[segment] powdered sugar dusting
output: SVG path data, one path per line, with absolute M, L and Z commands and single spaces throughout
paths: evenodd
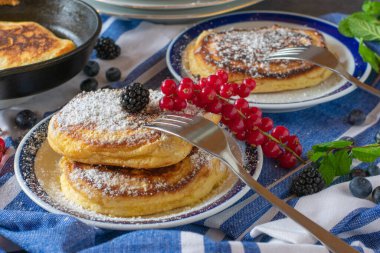
M 217 67 L 226 69 L 232 71 L 243 71 L 254 77 L 259 77 L 267 75 L 270 70 L 269 62 L 265 60 L 268 55 L 280 49 L 290 47 L 307 46 L 311 45 L 312 41 L 308 35 L 300 30 L 276 26 L 266 27 L 249 30 L 233 29 L 217 33 L 212 33 L 203 39 L 212 42 L 217 58 L 213 57 L 209 54 L 206 54 L 206 60 L 214 63 Z M 287 60 L 276 61 L 286 67 Z
M 142 126 L 156 119 L 165 113 L 159 109 L 159 101 L 163 96 L 161 92 L 150 90 L 150 102 L 143 111 L 135 114 L 129 113 L 122 108 L 120 100 L 122 89 L 105 89 L 92 92 L 85 92 L 78 95 L 73 99 L 56 114 L 53 118 L 57 124 L 55 132 L 64 131 L 76 135 L 80 135 L 88 142 L 117 143 L 138 143 L 147 141 L 155 138 L 162 133 L 144 128 Z M 189 104 L 183 113 L 194 115 L 202 111 L 193 105 Z M 113 132 L 128 130 L 135 130 L 134 134 L 114 135 Z M 103 132 L 108 134 L 100 135 L 102 139 L 94 138 L 92 131 Z M 91 131 L 79 131 L 82 129 Z
M 93 189 L 94 188 L 106 196 L 118 196 L 122 195 L 135 196 L 145 196 L 152 195 L 158 192 L 165 191 L 172 191 L 180 187 L 190 181 L 198 172 L 203 166 L 210 166 L 209 164 L 212 158 L 209 154 L 200 150 L 196 150 L 190 155 L 191 167 L 189 173 L 185 174 L 178 182 L 170 183 L 171 181 L 167 181 L 166 174 L 174 173 L 175 168 L 171 166 L 150 171 L 140 170 L 142 169 L 118 168 L 98 165 L 86 165 L 74 162 L 74 168 L 68 175 L 72 183 L 74 183 L 78 189 L 85 191 L 88 195 L 92 196 L 94 194 Z M 90 183 L 91 187 L 82 187 L 80 183 L 82 180 Z

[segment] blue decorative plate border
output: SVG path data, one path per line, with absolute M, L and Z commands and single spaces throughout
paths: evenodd
M 173 39 L 168 48 L 166 56 L 167 65 L 170 71 L 176 79 L 180 79 L 183 72 L 182 63 L 182 55 L 184 50 L 189 43 L 199 35 L 202 31 L 228 25 L 245 22 L 265 21 L 284 22 L 304 26 L 318 30 L 328 34 L 336 39 L 347 47 L 355 60 L 355 67 L 353 75 L 359 79 L 364 78 L 367 83 L 375 79 L 376 73 L 370 69 L 369 64 L 363 62 L 358 52 L 359 41 L 346 37 L 340 34 L 335 24 L 328 21 L 313 17 L 289 12 L 263 11 L 249 11 L 247 12 L 239 12 L 221 16 L 203 21 L 187 29 Z M 261 103 L 252 102 L 257 106 L 270 109 L 298 108 L 304 108 L 321 103 L 330 101 L 347 94 L 357 87 L 347 82 L 341 87 L 329 93 L 319 97 L 308 100 L 284 103 Z
M 233 204 L 245 195 L 250 189 L 239 181 L 223 195 L 214 201 L 206 204 L 199 208 L 193 208 L 187 212 L 181 212 L 177 214 L 167 215 L 162 220 L 158 217 L 142 219 L 137 220 L 133 218 L 115 218 L 104 216 L 98 217 L 66 207 L 49 196 L 39 182 L 34 171 L 34 163 L 36 155 L 43 142 L 46 140 L 48 126 L 51 115 L 43 120 L 27 133 L 19 145 L 15 155 L 14 167 L 17 180 L 24 192 L 37 204 L 46 210 L 53 213 L 66 214 L 73 216 L 88 224 L 108 229 L 126 230 L 130 230 L 154 228 L 165 228 L 183 225 L 195 222 L 204 219 L 225 209 Z M 253 149 L 249 150 L 251 159 L 247 162 L 247 168 L 251 174 L 260 174 L 263 162 L 263 157 L 261 149 Z

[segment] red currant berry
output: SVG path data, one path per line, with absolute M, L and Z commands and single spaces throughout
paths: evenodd
M 206 86 L 207 87 L 203 87 L 200 93 L 200 96 L 203 102 L 207 104 L 211 103 L 215 98 L 217 94 L 216 93 L 214 89 L 212 87 Z
M 282 141 L 288 136 L 289 136 L 289 131 L 286 127 L 282 126 L 278 126 L 276 127 L 275 127 L 272 131 L 271 135 L 275 138 Z
M 237 117 L 233 119 L 230 125 L 230 130 L 234 133 L 236 133 L 241 132 L 245 130 L 245 126 L 244 121 L 241 117 Z
M 230 83 L 231 87 L 232 85 L 233 91 L 233 96 L 234 96 L 238 95 L 239 91 L 239 84 L 235 83 Z
M 241 98 L 245 98 L 246 97 L 250 94 L 251 90 L 249 87 L 244 84 L 240 84 L 238 92 L 238 94 Z
M 207 105 L 206 109 L 209 113 L 210 112 L 217 114 L 221 113 L 223 104 L 220 100 L 221 99 L 215 99 L 212 103 Z
M 3 138 L 0 138 L 0 154 L 3 154 L 5 152 L 6 148 L 5 142 Z
M 221 121 L 224 125 L 229 126 L 231 123 L 233 121 L 224 117 L 222 117 Z
M 226 83 L 228 80 L 228 73 L 225 71 L 221 69 L 217 71 L 216 74 L 222 81 L 222 83 Z
M 247 138 L 247 142 L 251 145 L 259 146 L 264 144 L 266 141 L 266 136 L 261 133 L 260 131 L 256 130 L 252 131 L 249 131 L 248 134 Z
M 279 157 L 279 165 L 283 168 L 290 168 L 294 167 L 297 163 L 297 161 L 296 157 L 292 154 L 288 152 L 285 152 L 284 154 Z
M 194 85 L 194 83 L 192 79 L 187 77 L 183 78 L 180 82 L 180 86 L 181 84 Z
M 245 120 L 246 126 L 246 130 L 250 131 L 253 130 L 257 130 L 257 127 L 258 129 L 262 122 L 262 118 L 254 114 L 250 114 Z
M 291 148 L 294 147 L 300 143 L 299 140 L 300 139 L 296 136 L 294 135 L 290 135 L 286 137 L 283 140 L 284 143 L 287 143 L 287 146 Z
M 174 102 L 173 99 L 167 96 L 163 96 L 165 97 L 162 97 L 159 103 L 159 105 L 162 111 L 163 110 L 173 110 L 174 106 Z
M 225 83 L 220 86 L 219 92 L 220 96 L 224 97 L 222 98 L 227 98 L 227 99 L 231 97 L 232 95 L 233 97 L 233 88 L 230 83 Z
M 231 104 L 224 104 L 222 108 L 222 116 L 227 120 L 231 120 L 239 116 L 237 109 Z
M 262 145 L 263 154 L 264 153 L 267 157 L 272 158 L 276 158 L 280 156 L 283 152 L 280 148 L 278 144 L 276 142 L 272 141 L 269 141 Z
M 178 87 L 177 92 L 178 97 L 179 97 L 186 100 L 192 98 L 192 97 L 194 93 L 192 81 L 190 80 L 191 82 L 192 83 L 188 82 L 181 83 Z
M 242 141 L 245 140 L 247 135 L 246 132 L 247 131 L 242 131 L 235 133 L 236 140 L 237 139 Z
M 266 132 L 270 131 L 273 127 L 273 122 L 270 118 L 266 117 L 264 117 L 263 119 L 262 117 L 262 122 L 259 128 L 264 131 Z
M 194 84 L 193 87 L 193 91 L 196 93 L 200 93 L 200 92 L 202 88 L 200 85 L 201 84 Z
M 299 144 L 291 147 L 287 146 L 292 150 L 299 156 L 301 155 L 303 150 L 301 145 Z
M 251 107 L 250 110 L 251 113 L 256 115 L 260 117 L 262 117 L 262 113 L 261 109 L 260 109 L 256 107 Z
M 175 111 L 179 111 L 184 110 L 187 106 L 187 104 L 185 100 L 179 97 L 176 97 L 174 100 L 174 109 Z
M 244 98 L 241 98 L 237 99 L 234 103 L 235 107 L 239 110 L 241 111 L 245 110 L 249 108 L 249 104 Z
M 209 86 L 213 88 L 216 88 L 223 84 L 222 80 L 221 79 L 221 78 L 216 75 L 210 75 L 210 77 L 209 75 L 207 79 L 208 83 L 208 87 Z
M 208 86 L 208 79 L 203 77 L 203 78 L 200 79 L 199 84 L 201 88 Z
M 255 89 L 256 85 L 256 83 L 254 79 L 248 78 L 246 79 L 244 79 L 242 83 L 243 84 L 244 84 L 251 89 L 251 91 Z
M 167 79 L 163 81 L 161 85 L 161 89 L 162 93 L 168 96 L 171 95 L 175 94 L 176 90 L 176 82 L 174 80 L 170 79 Z

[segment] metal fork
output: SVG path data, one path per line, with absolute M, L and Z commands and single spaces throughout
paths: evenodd
M 243 167 L 239 161 L 240 157 L 236 159 L 231 151 L 238 149 L 238 144 L 230 135 L 225 133 L 219 126 L 201 116 L 192 116 L 184 114 L 169 114 L 144 126 L 148 128 L 157 130 L 174 135 L 186 141 L 220 159 L 225 164 L 246 184 L 256 192 L 282 211 L 286 215 L 305 228 L 332 251 L 338 253 L 356 253 L 358 252 L 343 241 L 314 222 L 280 199 L 255 180 L 252 177 Z
M 328 69 L 336 73 L 350 82 L 354 84 L 358 87 L 380 98 L 380 90 L 373 87 L 362 82 L 348 73 L 345 69 L 343 65 L 339 63 L 335 56 L 326 48 L 319 47 L 313 46 L 307 47 L 301 47 L 287 48 L 281 49 L 269 55 L 265 60 L 279 60 L 283 59 L 290 60 L 302 60 L 307 61 L 311 63 Z

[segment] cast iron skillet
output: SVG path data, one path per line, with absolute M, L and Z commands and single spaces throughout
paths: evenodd
M 21 0 L 19 6 L 0 6 L 0 21 L 32 21 L 37 22 L 50 30 L 60 37 L 71 39 L 76 45 L 76 49 L 62 56 L 43 62 L 4 70 L 0 70 L 0 100 L 11 99 L 29 96 L 50 89 L 59 85 L 70 79 L 82 70 L 89 58 L 101 29 L 101 21 L 99 16 L 93 8 L 84 2 L 77 0 Z

